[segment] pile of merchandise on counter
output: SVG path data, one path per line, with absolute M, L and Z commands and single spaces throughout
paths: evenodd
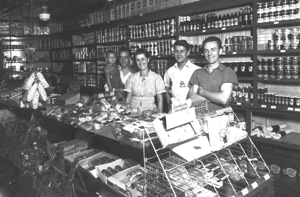
M 93 97 L 85 96 L 81 96 L 80 102 L 74 104 L 62 106 L 58 105 L 48 106 L 46 108 L 45 115 L 49 116 L 78 128 L 101 135 L 101 132 L 104 132 L 105 128 L 110 128 L 111 131 L 115 139 L 119 140 L 123 144 L 139 148 L 143 148 L 144 141 L 147 147 L 149 144 L 149 140 L 147 136 L 143 136 L 144 130 L 151 134 L 153 140 L 157 137 L 151 122 L 155 119 L 152 116 L 152 111 L 146 111 L 141 114 L 135 112 L 125 103 L 120 103 L 115 100 L 115 96 L 113 92 L 108 92 L 106 93 L 97 94 Z
M 284 136 L 290 133 L 294 132 L 290 127 L 289 129 L 287 124 L 282 124 L 280 125 L 274 125 L 269 127 L 259 126 L 254 128 L 251 132 L 251 136 L 255 136 L 264 138 L 278 140 L 282 138 Z

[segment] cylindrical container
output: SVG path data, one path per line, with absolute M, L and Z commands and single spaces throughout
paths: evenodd
M 247 39 L 247 50 L 253 50 L 253 37 L 252 36 L 248 36 Z
M 261 60 L 263 60 L 262 63 L 262 70 L 263 74 L 262 72 L 263 78 L 268 78 L 269 76 L 269 68 L 267 62 L 266 63 L 264 59 Z
M 289 96 L 289 107 L 294 107 L 295 103 L 294 102 L 294 97 L 293 96 Z
M 268 69 L 269 77 L 271 78 L 275 78 L 276 72 L 274 63 L 274 59 L 268 59 Z
M 298 96 L 296 97 L 295 98 L 295 107 L 298 107 L 299 109 L 300 105 L 300 97 Z
M 272 40 L 268 40 L 268 49 L 270 50 L 274 50 L 274 41 Z
M 257 62 L 258 66 L 257 64 L 257 76 L 260 78 L 262 78 L 263 74 L 262 60 L 259 60 L 258 58 Z
M 276 8 L 276 11 L 281 11 L 282 9 L 282 7 L 281 0 L 277 0 L 275 4 Z
M 278 105 L 278 95 L 276 93 L 274 96 L 274 105 Z

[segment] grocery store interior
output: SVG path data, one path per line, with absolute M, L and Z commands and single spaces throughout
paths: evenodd
M 300 191 L 300 0 L 0 0 L 0 197 L 206 197 L 300 197 Z M 187 90 L 186 95 L 193 95 L 189 89 L 192 80 L 184 75 L 169 74 L 180 65 L 180 56 L 186 53 L 186 60 L 197 66 L 197 71 L 189 73 L 194 77 L 198 70 L 207 71 L 210 60 L 203 42 L 212 37 L 220 38 L 216 54 L 224 68 L 219 67 L 220 73 L 225 73 L 224 69 L 229 69 L 237 79 L 236 84 L 221 75 L 222 83 L 231 84 L 227 102 L 223 108 L 211 111 L 209 106 L 216 101 L 199 94 L 206 92 L 200 84 L 195 94 L 207 98 L 198 102 L 191 99 L 178 99 L 176 89 L 168 89 L 178 82 L 181 88 Z M 176 43 L 183 40 L 189 44 L 182 46 L 186 52 L 177 52 Z M 219 83 L 219 77 L 206 82 L 210 84 Z M 140 96 L 134 88 L 140 88 L 144 95 Z M 114 83 L 115 77 L 123 84 L 118 86 Z M 145 108 L 154 103 L 155 109 Z M 134 102 L 139 103 L 137 108 L 133 108 Z M 149 86 L 151 76 L 155 81 Z M 197 80 L 201 81 L 200 73 Z M 132 105 L 127 102 L 132 99 Z

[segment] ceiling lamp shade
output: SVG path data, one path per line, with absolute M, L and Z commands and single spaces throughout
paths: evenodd
M 39 18 L 44 21 L 46 21 L 50 19 L 50 15 L 47 11 L 48 6 L 47 8 L 47 6 L 42 6 L 42 13 L 39 14 Z

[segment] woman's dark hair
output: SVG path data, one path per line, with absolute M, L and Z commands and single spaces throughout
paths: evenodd
M 148 58 L 150 58 L 150 55 L 148 51 L 142 48 L 140 48 L 136 50 L 134 55 L 135 59 L 137 55 L 143 54 Z
M 202 46 L 204 49 L 205 44 L 209 42 L 217 42 L 219 49 L 222 49 L 222 40 L 221 42 L 220 38 L 213 36 L 209 37 L 208 37 L 203 41 Z
M 189 43 L 185 40 L 179 40 L 175 42 L 174 45 L 174 50 L 176 46 L 183 46 L 188 52 L 189 50 Z

